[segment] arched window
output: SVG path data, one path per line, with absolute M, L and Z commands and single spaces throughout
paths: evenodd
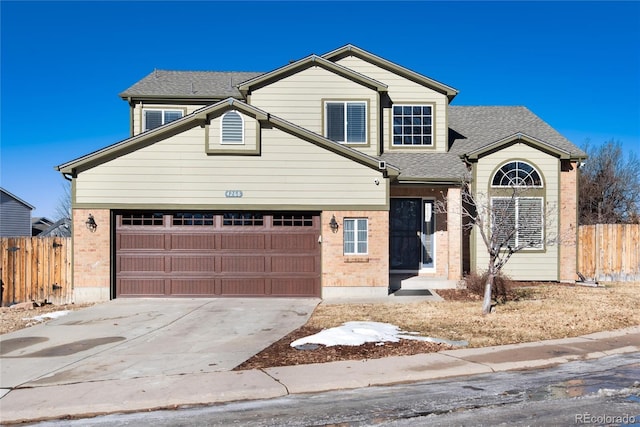
M 229 111 L 222 116 L 221 124 L 221 144 L 244 144 L 244 129 L 242 116 L 237 111 Z
M 544 191 L 537 189 L 542 189 L 543 183 L 540 173 L 529 163 L 521 161 L 511 161 L 502 165 L 494 174 L 491 185 L 495 190 L 491 191 L 492 237 L 493 244 L 502 248 L 539 250 L 544 248 Z
M 500 167 L 493 177 L 492 184 L 493 187 L 542 187 L 543 185 L 541 177 L 537 170 L 531 165 L 525 162 L 519 161 L 512 161 Z

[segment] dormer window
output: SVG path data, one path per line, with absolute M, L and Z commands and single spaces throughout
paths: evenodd
M 229 111 L 223 115 L 221 120 L 222 124 L 221 137 L 221 144 L 244 144 L 244 124 L 242 116 L 237 111 Z
M 181 118 L 184 115 L 182 110 L 154 109 L 145 109 L 143 115 L 144 121 L 143 126 L 144 132 L 158 127 Z
M 433 107 L 430 105 L 393 105 L 393 146 L 433 146 Z
M 336 142 L 350 144 L 366 144 L 367 127 L 366 114 L 367 106 L 366 102 L 360 101 L 331 101 L 325 103 L 325 137 Z

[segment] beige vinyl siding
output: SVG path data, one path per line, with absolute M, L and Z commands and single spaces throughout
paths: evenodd
M 261 156 L 209 155 L 205 154 L 204 129 L 196 127 L 180 135 L 138 150 L 81 173 L 76 179 L 76 206 L 116 206 L 121 208 L 147 206 L 179 206 L 227 209 L 234 206 L 258 208 L 262 207 L 297 206 L 316 207 L 319 211 L 325 206 L 355 207 L 359 205 L 385 209 L 387 188 L 380 172 L 354 162 L 313 144 L 296 138 L 275 128 L 263 130 Z M 238 190 L 243 192 L 243 198 L 225 198 L 226 190 Z M 382 181 L 379 186 L 374 183 L 375 179 Z
M 485 196 L 490 193 L 490 185 L 493 175 L 497 168 L 506 162 L 515 160 L 526 161 L 535 167 L 542 176 L 544 183 L 544 199 L 545 207 L 551 219 L 547 218 L 545 226 L 545 238 L 557 234 L 559 209 L 559 185 L 560 161 L 556 158 L 541 151 L 522 143 L 517 143 L 490 155 L 480 158 L 476 166 L 476 174 L 477 190 Z M 552 245 L 545 244 L 545 250 L 524 250 L 513 255 L 502 271 L 515 280 L 558 280 L 558 244 Z M 475 239 L 476 267 L 481 270 L 486 270 L 488 259 L 487 250 L 480 236 L 476 234 Z
M 378 115 L 378 95 L 375 90 L 364 86 L 318 66 L 314 66 L 253 91 L 250 98 L 252 105 L 318 134 L 324 135 L 324 101 L 367 101 L 367 146 L 354 146 L 359 150 L 371 155 L 377 155 L 377 148 L 376 144 L 379 124 Z
M 143 132 L 143 109 L 152 109 L 175 110 L 185 111 L 184 116 L 191 114 L 192 112 L 205 106 L 206 105 L 185 105 L 163 104 L 151 104 L 137 103 L 133 108 L 133 136 L 137 135 Z
M 447 96 L 442 94 L 368 62 L 354 56 L 342 58 L 337 63 L 383 83 L 388 86 L 388 94 L 393 104 L 417 104 L 434 106 L 434 147 L 424 147 L 424 150 L 443 152 L 447 151 L 448 126 L 446 113 L 448 104 Z M 417 147 L 392 147 L 391 113 L 390 109 L 384 109 L 383 116 L 383 138 L 385 151 L 415 151 Z

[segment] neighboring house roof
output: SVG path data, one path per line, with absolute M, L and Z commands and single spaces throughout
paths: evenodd
M 245 82 L 238 86 L 241 93 L 245 96 L 253 88 L 260 87 L 269 84 L 282 78 L 296 73 L 304 69 L 314 66 L 319 66 L 327 70 L 357 82 L 363 85 L 379 91 L 387 91 L 387 85 L 348 68 L 335 63 L 316 55 L 311 55 L 267 73 L 261 75 Z
M 11 193 L 5 189 L 1 187 L 0 188 L 0 192 L 4 193 L 4 194 L 18 202 L 31 210 L 34 210 L 35 208 L 34 206 L 30 204 Z
M 567 158 L 575 159 L 586 158 L 586 153 L 573 144 L 545 122 L 525 107 L 521 106 L 449 106 L 450 152 L 461 156 L 479 154 L 487 150 L 495 149 L 504 144 L 509 143 L 516 139 L 525 137 L 525 141 L 536 145 L 540 148 L 547 148 L 560 154 L 565 153 Z
M 53 237 L 51 236 L 60 237 L 71 237 L 71 220 L 68 218 L 64 218 L 57 221 L 41 232 L 38 236 L 41 237 Z
M 34 236 L 39 235 L 53 224 L 54 222 L 45 217 L 35 217 L 31 218 L 31 222 L 32 234 Z
M 374 169 L 380 169 L 380 163 L 379 159 L 342 144 L 333 141 L 313 132 L 236 99 L 230 98 L 199 109 L 188 115 L 159 127 L 111 145 L 102 149 L 55 167 L 60 173 L 73 175 L 128 153 L 202 124 L 209 120 L 210 115 L 223 112 L 233 108 L 255 117 L 258 120 L 267 122 L 281 130 Z M 384 170 L 391 175 L 397 176 L 399 172 L 395 167 L 391 166 Z
M 262 72 L 219 72 L 154 70 L 154 71 L 121 93 L 120 97 L 124 99 L 151 99 L 158 98 L 203 99 L 218 100 L 230 97 L 239 99 L 243 97 L 237 89 L 238 84 L 262 74 Z
M 390 164 L 400 169 L 399 181 L 417 181 L 438 184 L 462 182 L 467 172 L 464 163 L 458 155 L 447 153 L 383 153 L 380 158 Z
M 334 60 L 348 56 L 353 55 L 387 70 L 446 95 L 450 101 L 458 94 L 458 90 L 442 83 L 387 60 L 371 53 L 351 44 L 348 44 L 344 46 L 323 55 L 321 56 L 329 60 Z

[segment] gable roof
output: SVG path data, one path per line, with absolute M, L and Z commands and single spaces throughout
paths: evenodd
M 254 88 L 263 86 L 313 66 L 319 66 L 334 73 L 376 90 L 381 91 L 386 91 L 387 85 L 369 77 L 316 55 L 312 54 L 302 59 L 296 61 L 272 71 L 261 75 L 247 81 L 237 87 L 244 96 Z
M 450 153 L 473 158 L 486 152 L 518 139 L 542 149 L 552 152 L 562 158 L 579 159 L 586 159 L 586 153 L 564 137 L 549 125 L 525 107 L 521 106 L 450 106 L 448 115 L 450 132 Z
M 270 114 L 258 108 L 233 98 L 227 99 L 197 110 L 190 114 L 179 119 L 154 129 L 129 138 L 94 152 L 55 167 L 60 173 L 75 175 L 80 172 L 94 167 L 113 159 L 205 123 L 209 120 L 210 116 L 222 113 L 231 109 L 238 110 L 259 120 L 268 123 L 281 130 L 371 168 L 396 176 L 400 172 L 392 166 L 381 169 L 379 159 L 361 152 L 350 147 L 340 144 L 276 116 Z
M 237 85 L 264 73 L 261 72 L 220 72 L 154 70 L 154 71 L 118 95 L 124 99 L 143 99 L 166 98 L 219 100 L 231 97 L 241 100 L 242 96 L 238 90 Z
M 406 78 L 448 96 L 450 102 L 458 93 L 458 90 L 435 80 L 404 67 L 371 53 L 351 44 L 348 44 L 321 56 L 324 58 L 333 61 L 352 55 Z
M 27 202 L 16 196 L 5 189 L 1 187 L 0 188 L 0 192 L 13 199 L 31 210 L 35 210 L 35 207 Z

